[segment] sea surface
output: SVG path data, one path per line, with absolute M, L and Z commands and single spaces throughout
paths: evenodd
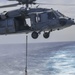
M 54 43 L 46 43 L 28 44 L 28 64 L 27 62 L 28 66 L 28 75 L 75 75 L 75 42 L 56 42 Z M 6 45 L 0 45 L 0 75 L 25 75 L 25 55 L 26 51 L 25 51 L 26 49 L 25 44 L 8 44 Z

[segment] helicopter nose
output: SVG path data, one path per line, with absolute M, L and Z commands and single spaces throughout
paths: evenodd
M 63 18 L 60 18 L 59 21 L 60 25 L 64 26 L 65 25 L 67 24 L 67 19 Z
M 75 24 L 74 19 L 68 18 L 67 23 L 68 24 L 70 25 L 74 25 Z
M 59 21 L 60 25 L 64 26 L 65 25 L 74 25 L 75 24 L 74 19 L 68 18 L 60 18 Z

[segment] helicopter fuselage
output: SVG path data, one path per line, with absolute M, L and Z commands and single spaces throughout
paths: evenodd
M 35 8 L 33 9 L 26 10 L 24 9 L 19 9 L 11 11 L 1 13 L 0 18 L 0 34 L 6 34 L 21 33 L 27 33 L 32 32 L 32 36 L 35 40 L 38 36 L 38 34 L 40 34 L 43 30 L 44 32 L 44 37 L 47 38 L 48 38 L 50 32 L 54 31 L 55 30 L 59 30 L 70 26 L 75 24 L 73 19 L 70 18 L 65 16 L 58 11 L 56 11 L 52 9 Z M 28 26 L 26 22 L 26 19 L 30 19 L 31 26 Z

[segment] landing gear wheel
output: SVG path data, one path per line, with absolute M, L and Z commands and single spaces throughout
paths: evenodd
M 47 39 L 48 37 L 49 39 L 49 34 L 50 33 L 46 32 L 43 34 L 43 37 Z
M 32 36 L 33 39 L 37 39 L 38 37 L 38 33 L 36 32 L 32 32 L 31 36 Z

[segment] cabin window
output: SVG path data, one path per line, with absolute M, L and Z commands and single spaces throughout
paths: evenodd
M 36 21 L 37 23 L 41 21 L 41 15 L 39 14 L 37 15 L 36 16 Z
M 35 22 L 38 22 L 38 18 L 36 14 L 35 18 Z
M 48 15 L 48 19 L 55 19 L 56 17 L 54 13 L 53 12 L 49 12 Z
M 41 15 L 39 13 L 38 18 L 38 22 L 41 22 Z

